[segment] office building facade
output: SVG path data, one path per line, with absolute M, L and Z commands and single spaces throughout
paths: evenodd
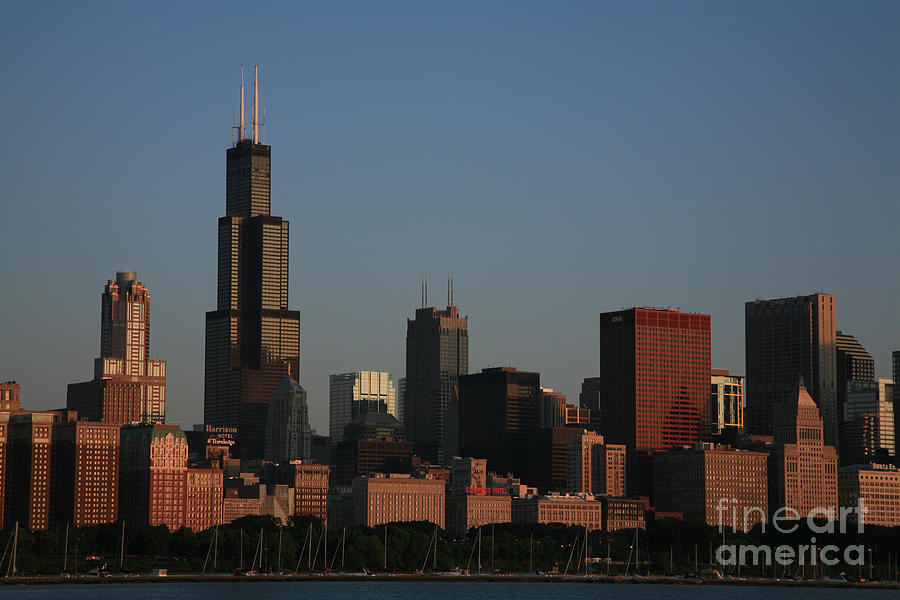
M 745 416 L 746 426 L 750 434 L 772 435 L 774 430 L 774 406 L 793 397 L 797 376 L 803 376 L 808 392 L 818 407 L 823 418 L 826 445 L 835 445 L 838 441 L 838 429 L 835 312 L 835 297 L 830 294 L 818 293 L 813 295 L 769 300 L 756 300 L 745 304 L 746 411 Z
M 329 436 L 334 444 L 342 442 L 345 426 L 358 415 L 371 413 L 392 415 L 398 419 L 396 393 L 390 373 L 373 371 L 359 371 L 332 375 L 329 379 Z
M 842 440 L 840 456 L 841 464 L 846 466 L 861 463 L 891 463 L 896 455 L 895 424 L 896 416 L 894 412 L 895 406 L 893 400 L 895 381 L 889 378 L 878 378 L 878 381 L 849 381 L 846 386 L 846 394 L 843 406 Z
M 744 401 L 743 390 L 744 380 L 742 376 L 731 375 L 728 370 L 720 369 L 711 369 L 711 378 L 710 413 L 712 418 L 711 431 L 714 435 L 720 434 L 727 428 L 744 428 Z
M 597 430 L 608 443 L 625 445 L 627 449 L 628 494 L 640 493 L 648 495 L 652 492 L 652 461 L 650 453 L 699 442 L 709 434 L 710 356 L 710 315 L 687 313 L 671 309 L 634 308 L 601 314 L 600 359 L 600 377 L 595 387 L 600 421 Z
M 459 378 L 459 450 L 461 455 L 487 459 L 487 468 L 498 473 L 513 473 L 521 477 L 526 469 L 525 453 L 526 449 L 525 439 L 529 431 L 538 429 L 541 393 L 540 373 L 520 371 L 511 367 L 484 368 L 481 373 L 465 375 Z

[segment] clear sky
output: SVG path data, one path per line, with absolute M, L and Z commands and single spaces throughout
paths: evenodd
M 857 336 L 875 358 L 878 375 L 890 375 L 890 350 L 900 349 L 900 112 L 900 3 L 894 1 L 488 2 L 289 2 L 283 3 L 5 2 L 0 5 L 1 121 L 6 141 L 0 148 L 0 378 L 19 380 L 26 409 L 62 407 L 68 383 L 90 379 L 99 347 L 100 293 L 117 269 L 134 269 L 152 292 L 152 357 L 168 361 L 168 416 L 186 427 L 202 420 L 204 312 L 215 308 L 216 219 L 224 213 L 224 168 L 233 108 L 238 106 L 239 64 L 258 64 L 273 159 L 272 210 L 291 222 L 290 307 L 302 311 L 301 382 L 309 392 L 312 424 L 327 433 L 328 374 L 353 370 L 386 370 L 403 377 L 406 321 L 419 303 L 421 276 L 429 275 L 432 304 L 446 303 L 446 273 L 455 272 L 455 301 L 470 320 L 470 369 L 501 365 L 542 372 L 542 385 L 560 389 L 576 402 L 582 379 L 597 373 L 598 313 L 636 305 L 670 306 L 712 315 L 713 366 L 744 373 L 744 301 L 828 291 L 837 295 L 838 328 Z

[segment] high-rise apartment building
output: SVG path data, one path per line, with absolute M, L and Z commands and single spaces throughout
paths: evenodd
M 458 385 L 460 377 L 468 373 L 468 318 L 460 316 L 459 309 L 452 305 L 452 295 L 448 294 L 448 306 L 444 311 L 425 305 L 416 310 L 415 318 L 408 321 L 406 344 L 406 382 L 403 413 L 407 436 L 423 459 L 437 463 L 458 454 Z
M 150 360 L 150 294 L 146 283 L 137 280 L 136 272 L 123 271 L 116 273 L 116 279 L 108 281 L 101 296 L 101 342 L 100 357 L 95 360 L 94 378 L 90 381 L 68 385 L 67 409 L 77 411 L 80 419 L 117 424 L 165 422 L 166 361 Z
M 652 464 L 650 453 L 696 443 L 709 434 L 710 354 L 710 315 L 686 313 L 679 310 L 644 307 L 601 314 L 599 382 L 592 385 L 599 412 L 598 431 L 608 443 L 625 445 L 627 449 L 628 494 L 642 493 L 648 495 L 652 490 Z
M 711 428 L 712 434 L 721 434 L 725 428 L 744 428 L 744 403 L 743 390 L 744 378 L 736 375 L 730 375 L 728 369 L 711 369 L 711 403 L 710 412 L 712 419 Z
M 59 525 L 70 523 L 78 527 L 118 521 L 119 466 L 120 456 L 120 425 L 77 420 L 74 413 L 60 414 L 60 422 L 53 425 L 51 455 L 50 522 Z
M 206 357 L 204 403 L 204 420 L 208 425 L 238 428 L 236 455 L 246 458 L 261 458 L 264 453 L 264 431 L 270 394 L 286 376 L 300 380 L 300 313 L 288 309 L 289 223 L 270 214 L 271 147 L 261 143 L 258 133 L 258 104 L 254 101 L 253 122 L 250 134 L 243 120 L 243 80 L 241 87 L 241 121 L 237 143 L 226 151 L 226 214 L 218 221 L 218 272 L 217 309 L 206 314 Z
M 625 464 L 626 448 L 622 445 L 605 444 L 604 437 L 588 430 L 579 430 L 567 447 L 567 470 L 568 492 L 573 493 L 602 494 L 613 496 L 625 496 Z
M 289 377 L 284 379 L 272 393 L 269 405 L 265 433 L 265 459 L 279 463 L 294 460 L 309 460 L 311 456 L 311 448 L 312 434 L 309 422 L 307 396 L 306 391 L 295 381 Z
M 5 495 L 5 524 L 8 526 L 18 521 L 21 526 L 31 531 L 49 528 L 50 518 L 51 467 L 51 449 L 53 426 L 57 419 L 57 414 L 48 412 L 29 412 L 12 415 L 9 421 L 7 440 Z
M 840 456 L 842 465 L 850 465 L 862 463 L 885 462 L 890 463 L 896 455 L 895 418 L 893 398 L 895 382 L 889 378 L 878 378 L 878 381 L 848 381 L 846 388 L 846 396 L 843 406 L 842 441 Z
M 708 443 L 702 443 L 689 447 L 677 448 L 654 455 L 654 499 L 656 510 L 682 513 L 685 519 L 745 531 L 757 524 L 769 521 L 767 453 L 744 450 Z
M 795 385 L 793 395 L 775 406 L 773 413 L 775 451 L 769 455 L 769 505 L 772 512 L 781 507 L 792 507 L 803 519 L 815 508 L 837 507 L 837 455 L 834 447 L 823 443 L 823 424 L 817 406 L 806 389 L 801 378 Z
M 330 375 L 329 381 L 329 436 L 333 445 L 344 439 L 344 427 L 358 415 L 372 413 L 381 414 L 390 414 L 398 418 L 396 395 L 391 374 L 386 372 L 365 371 Z
M 459 378 L 459 450 L 461 455 L 487 459 L 487 469 L 504 474 L 510 472 L 522 477 L 526 468 L 525 454 L 526 448 L 525 439 L 528 431 L 538 429 L 541 393 L 540 373 L 520 371 L 511 367 L 484 368 L 480 373 L 464 375 Z
M 792 397 L 798 375 L 802 376 L 807 385 L 809 394 L 818 407 L 823 420 L 826 444 L 833 445 L 838 441 L 837 383 L 836 360 L 835 301 L 832 294 L 817 293 L 808 296 L 752 301 L 745 304 L 746 409 L 745 420 L 748 431 L 753 434 L 773 435 L 775 423 L 773 417 L 775 405 Z

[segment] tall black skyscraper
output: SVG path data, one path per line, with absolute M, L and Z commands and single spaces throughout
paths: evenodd
M 443 311 L 427 305 L 427 296 L 423 288 L 423 307 L 416 310 L 415 319 L 408 320 L 406 363 L 406 384 L 403 413 L 407 437 L 414 445 L 415 451 L 427 460 L 442 463 L 457 453 L 458 386 L 459 376 L 468 374 L 468 329 L 467 317 L 460 317 L 459 309 L 452 302 L 452 294 L 448 292 L 448 307 Z
M 271 147 L 260 143 L 258 89 L 254 76 L 254 99 L 249 136 L 245 125 L 242 70 L 241 99 L 241 118 L 237 143 L 226 152 L 226 215 L 218 220 L 218 275 L 217 310 L 206 314 L 206 350 L 204 420 L 207 425 L 238 427 L 236 454 L 243 457 L 258 458 L 263 456 L 266 416 L 271 393 L 287 375 L 299 379 L 300 333 L 300 312 L 288 310 L 288 274 L 289 222 L 270 214 Z
M 802 376 L 809 394 L 818 406 L 824 425 L 824 440 L 826 445 L 837 445 L 839 417 L 836 404 L 836 365 L 835 298 L 832 294 L 816 293 L 808 296 L 754 301 L 745 303 L 745 346 L 746 376 L 744 392 L 746 400 L 745 425 L 750 433 L 770 435 L 774 432 L 774 407 L 779 403 L 795 397 L 798 376 Z

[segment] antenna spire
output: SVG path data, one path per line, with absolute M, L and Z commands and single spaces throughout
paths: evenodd
M 259 143 L 259 116 L 258 93 L 258 66 L 254 66 L 254 93 L 253 116 L 253 129 L 252 133 L 253 137 L 253 143 L 255 144 Z
M 240 97 L 240 120 L 239 141 L 243 141 L 245 138 L 245 115 L 244 92 L 244 71 L 243 64 L 241 64 L 241 74 Z

